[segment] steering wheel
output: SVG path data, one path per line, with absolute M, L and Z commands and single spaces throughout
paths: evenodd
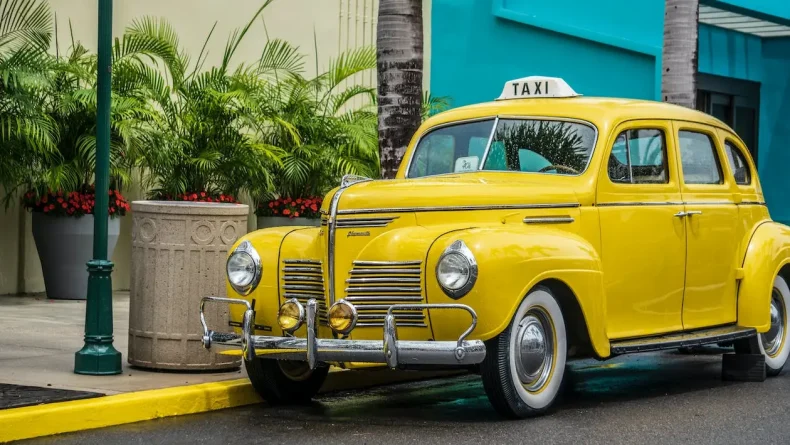
M 570 173 L 575 174 L 579 174 L 580 172 L 573 168 L 567 166 L 555 164 L 551 164 L 542 168 L 537 172 L 542 173 L 543 173 L 550 170 L 563 170 Z

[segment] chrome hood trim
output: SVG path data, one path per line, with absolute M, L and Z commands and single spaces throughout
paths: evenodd
M 342 193 L 353 185 L 358 183 L 372 181 L 372 179 L 353 175 L 347 175 L 342 178 L 340 187 L 335 193 L 331 200 L 327 225 L 328 238 L 327 257 L 328 289 L 330 306 L 336 301 L 335 276 L 335 255 L 336 233 L 338 223 L 337 219 L 339 203 Z

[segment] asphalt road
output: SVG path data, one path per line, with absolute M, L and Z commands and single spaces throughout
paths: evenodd
M 725 382 L 720 379 L 721 366 L 720 349 L 697 355 L 682 355 L 676 352 L 635 355 L 606 362 L 582 361 L 569 365 L 571 384 L 563 402 L 552 414 L 539 418 L 516 421 L 501 420 L 489 406 L 478 377 L 474 375 L 388 386 L 365 391 L 325 394 L 310 406 L 277 408 L 260 405 L 177 418 L 172 418 L 34 440 L 30 444 L 201 444 L 344 443 L 357 444 L 380 443 L 473 443 L 478 445 L 491 443 L 582 444 L 659 444 L 676 443 L 711 444 L 790 444 L 790 374 L 786 372 L 762 383 Z

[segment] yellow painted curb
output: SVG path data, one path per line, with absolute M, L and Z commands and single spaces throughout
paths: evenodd
M 24 439 L 130 423 L 171 416 L 191 414 L 258 403 L 262 401 L 252 387 L 248 379 L 234 380 L 152 390 L 73 401 L 10 409 L 0 411 L 0 442 Z

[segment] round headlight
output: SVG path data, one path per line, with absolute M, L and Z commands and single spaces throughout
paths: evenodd
M 290 299 L 281 306 L 278 315 L 278 323 L 283 330 L 287 332 L 293 332 L 301 326 L 305 317 L 305 311 L 303 306 L 295 299 Z
M 338 334 L 348 334 L 355 327 L 357 320 L 357 312 L 355 307 L 350 303 L 344 300 L 340 300 L 331 306 L 327 313 L 328 323 L 331 329 Z
M 452 298 L 457 299 L 462 297 L 468 293 L 474 285 L 477 277 L 478 271 L 477 264 L 473 254 L 463 241 L 457 240 L 448 247 L 441 256 L 436 267 L 436 275 L 438 283 L 446 294 Z
M 226 267 L 227 277 L 230 284 L 239 294 L 246 295 L 252 292 L 259 282 L 261 277 L 261 261 L 259 256 L 249 241 L 244 241 L 237 247 L 227 260 Z
M 468 283 L 470 276 L 470 265 L 466 258 L 459 253 L 452 252 L 445 255 L 440 261 L 437 268 L 437 279 L 442 287 L 449 290 L 458 290 L 462 288 Z

